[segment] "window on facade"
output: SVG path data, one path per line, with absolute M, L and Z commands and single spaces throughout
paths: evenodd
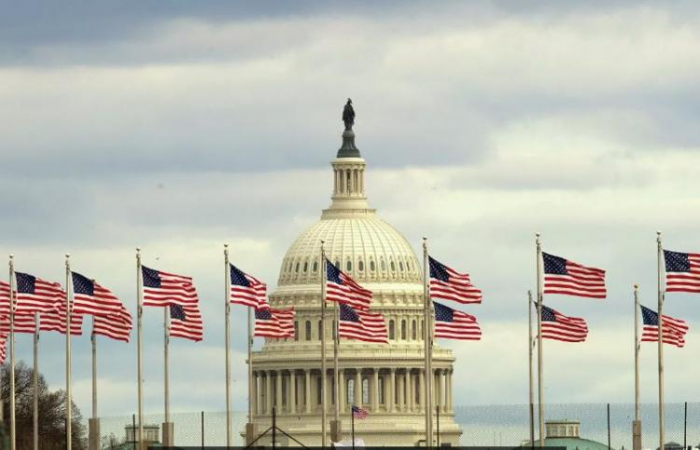
M 332 322 L 332 339 L 336 340 L 336 323 L 334 319 Z
M 315 274 L 318 270 L 318 262 L 316 261 L 314 261 L 313 266 L 313 271 Z
M 395 262 L 393 261 L 390 262 L 390 267 L 392 272 L 395 272 L 396 270 Z
M 402 261 L 400 261 L 399 264 L 399 268 L 402 273 L 404 270 L 404 266 Z
M 389 323 L 389 338 L 390 340 L 394 340 L 395 338 L 395 324 L 394 320 L 390 320 Z
M 386 271 L 386 265 L 384 260 L 381 260 L 380 265 L 382 271 Z
M 385 380 L 382 376 L 379 379 L 378 391 L 378 395 L 379 399 L 378 400 L 379 404 L 385 404 L 385 400 L 384 385 Z
M 416 320 L 413 320 L 412 323 L 411 330 L 412 336 L 412 340 L 416 340 L 417 338 L 417 325 Z
M 305 273 L 309 272 L 308 271 L 308 262 L 304 262 L 303 271 Z
M 405 320 L 402 320 L 401 323 L 401 338 L 402 340 L 406 340 L 407 336 L 407 331 L 406 329 L 407 325 Z
M 310 321 L 306 321 L 305 326 L 305 339 L 306 341 L 310 341 L 311 339 L 311 323 Z
M 375 264 L 374 260 L 371 260 L 370 263 L 369 268 L 370 266 L 370 271 L 374 272 L 375 270 Z
M 322 404 L 322 380 L 320 376 L 320 374 L 318 378 L 317 376 L 316 384 L 317 400 L 317 404 L 320 405 Z
M 347 383 L 347 394 L 346 403 L 351 405 L 354 404 L 354 388 L 355 382 L 354 384 L 354 379 L 349 379 Z
M 347 272 L 351 272 L 352 270 L 352 262 L 348 260 L 346 263 L 346 270 Z
M 365 377 L 362 381 L 362 403 L 365 404 L 369 404 L 370 402 L 369 396 L 370 394 L 369 383 L 369 379 Z
M 318 334 L 318 339 L 321 340 L 323 333 L 322 322 L 320 319 L 318 322 L 318 326 L 317 330 Z
M 301 263 L 297 262 L 295 268 L 295 272 L 297 273 L 299 272 L 300 264 Z
M 334 264 L 339 270 L 341 268 L 340 261 L 336 260 Z
M 413 378 L 414 388 L 414 404 L 418 405 L 420 402 L 420 381 L 419 377 L 415 377 Z
M 360 260 L 358 263 L 358 270 L 361 272 L 365 271 L 364 270 L 364 265 L 363 261 Z
M 298 323 L 296 320 L 294 323 L 294 340 L 297 341 L 299 340 L 299 330 Z
M 284 378 L 281 373 L 277 374 L 282 378 L 282 405 L 286 407 L 287 399 L 287 384 L 288 384 Z

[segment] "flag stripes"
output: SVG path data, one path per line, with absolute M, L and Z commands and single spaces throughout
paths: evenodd
M 465 304 L 476 303 L 481 303 L 482 299 L 482 294 L 481 290 L 472 285 L 468 274 L 463 274 L 458 272 L 453 269 L 442 264 L 433 258 L 429 256 L 430 285 L 430 297 L 454 301 Z
M 18 272 L 14 272 L 16 281 L 15 312 L 19 314 L 22 313 L 50 312 L 54 310 L 57 304 L 66 303 L 66 294 L 59 283 L 51 282 L 46 281 L 29 274 Z
M 239 304 L 255 308 L 268 307 L 266 299 L 267 292 L 267 288 L 266 284 L 247 274 L 237 268 L 232 264 L 230 264 L 230 269 L 229 273 L 230 277 L 230 303 Z
M 560 257 L 542 252 L 544 272 L 544 288 L 543 293 L 548 294 L 559 294 L 602 299 L 606 298 L 605 275 L 605 271 L 597 268 L 587 267 Z
M 663 343 L 683 347 L 685 344 L 685 335 L 690 329 L 685 321 L 665 315 L 663 315 Z M 643 321 L 643 325 L 641 342 L 658 342 L 659 338 L 659 320 L 658 313 L 640 304 Z
M 434 331 L 434 338 L 440 338 L 466 340 L 480 340 L 482 335 L 480 327 L 475 316 L 450 308 L 434 301 L 433 302 L 435 314 Z
M 183 306 L 172 303 L 169 307 L 171 320 L 169 330 L 170 336 L 184 338 L 197 342 L 203 340 L 203 324 L 201 315 L 199 309 L 196 305 L 191 305 Z
M 388 337 L 386 323 L 382 314 L 376 313 L 371 313 L 360 310 L 356 310 L 350 306 L 345 304 L 339 304 L 339 324 L 338 331 L 340 337 L 374 343 L 388 343 Z
M 294 321 L 295 313 L 293 308 L 285 309 L 266 308 L 255 310 L 255 319 L 254 336 L 273 338 L 290 338 L 294 337 Z
M 174 304 L 185 305 L 198 303 L 198 296 L 191 277 L 183 276 L 159 271 L 142 266 L 143 292 L 143 306 L 164 307 Z
M 326 273 L 327 277 L 326 288 L 326 300 L 347 304 L 358 310 L 368 310 L 372 301 L 372 292 L 362 287 L 332 263 L 326 259 Z
M 73 293 L 73 314 L 98 315 L 105 315 L 120 314 L 122 307 L 122 302 L 111 292 L 97 283 L 78 273 L 72 271 Z
M 588 327 L 586 322 L 583 318 L 568 317 L 549 307 L 542 305 L 542 315 L 541 319 L 542 339 L 549 339 L 567 342 L 584 342 L 588 334 Z
M 129 342 L 130 336 L 130 332 L 132 328 L 132 317 L 126 308 L 122 306 L 120 313 L 115 315 L 101 316 L 93 316 L 93 334 L 104 336 L 120 341 Z
M 666 292 L 677 292 L 700 293 L 700 254 L 673 252 L 664 249 L 664 255 L 666 274 Z

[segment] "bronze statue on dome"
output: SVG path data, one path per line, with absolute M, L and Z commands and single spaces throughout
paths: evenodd
M 342 116 L 342 119 L 345 125 L 345 130 L 352 130 L 353 124 L 354 126 L 355 113 L 354 109 L 352 105 L 352 101 L 349 97 L 346 104 L 345 104 Z

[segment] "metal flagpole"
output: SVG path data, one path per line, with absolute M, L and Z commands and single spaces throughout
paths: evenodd
M 247 307 L 247 357 L 248 365 L 247 369 L 248 385 L 248 418 L 249 424 L 246 430 L 246 435 L 248 442 L 252 442 L 256 439 L 257 431 L 254 421 L 253 400 L 255 396 L 253 386 L 252 346 L 253 344 L 253 316 L 251 308 Z
M 228 244 L 224 244 L 224 265 L 225 287 L 224 303 L 225 303 L 225 380 L 226 425 L 226 437 L 227 447 L 232 446 L 232 429 L 231 406 L 231 366 L 230 343 L 230 276 L 229 261 Z
M 66 265 L 66 446 L 67 450 L 72 450 L 72 423 L 71 372 L 71 321 L 72 312 L 71 303 L 71 284 L 70 255 L 66 253 L 65 267 Z
M 432 386 L 433 382 L 432 361 L 432 327 L 430 298 L 427 238 L 423 236 L 423 267 L 424 321 L 424 343 L 425 365 L 425 385 L 426 399 L 425 412 L 426 448 L 432 448 L 433 444 L 433 434 L 432 419 L 433 409 Z
M 134 440 L 139 442 L 139 450 L 143 450 L 143 417 L 142 386 L 143 382 L 142 375 L 142 315 L 143 311 L 142 286 L 142 273 L 140 248 L 136 248 L 137 276 L 137 376 L 138 386 L 137 390 L 138 400 L 138 438 Z
M 536 248 L 537 258 L 536 262 L 537 272 L 537 339 L 538 379 L 538 422 L 540 447 L 543 447 L 545 442 L 544 423 L 543 367 L 542 331 L 542 325 L 541 321 L 542 315 L 543 297 L 542 274 L 542 252 L 541 247 L 540 234 L 536 232 Z
M 170 316 L 169 306 L 163 307 L 164 315 L 164 405 L 163 444 L 166 446 L 173 446 L 173 436 L 171 435 L 170 422 L 169 388 L 169 338 Z
M 339 442 L 341 438 L 340 411 L 340 397 L 339 376 L 339 326 L 339 309 L 338 302 L 334 302 L 334 363 L 334 383 L 333 381 L 335 404 L 334 423 L 332 427 L 333 438 L 334 442 Z M 325 295 L 324 297 L 323 302 L 326 303 Z
M 662 286 L 662 266 L 663 250 L 662 245 L 661 232 L 657 230 L 657 275 L 658 297 L 658 359 L 659 403 L 658 407 L 659 417 L 659 434 L 660 450 L 664 449 L 665 434 L 664 411 L 664 377 L 663 354 L 663 314 L 664 292 Z
M 529 409 L 530 431 L 530 439 L 531 447 L 534 447 L 535 443 L 534 412 L 534 386 L 533 363 L 533 350 L 534 346 L 532 330 L 532 292 L 528 291 L 528 319 L 529 324 L 528 331 L 528 346 L 529 368 Z
M 638 295 L 638 285 L 634 284 L 634 316 L 635 320 L 634 325 L 634 346 L 635 382 L 635 418 L 633 424 L 633 450 L 642 450 L 641 422 L 640 417 L 640 389 L 639 366 L 639 354 L 640 350 L 639 329 L 639 317 L 640 309 Z
M 95 315 L 92 319 L 93 330 L 91 334 L 92 358 L 92 417 L 89 421 L 89 450 L 98 450 L 100 446 L 100 440 L 99 423 L 97 407 L 97 335 L 95 332 Z
M 14 271 L 14 259 L 13 255 L 9 255 L 9 262 L 10 288 L 10 377 L 10 450 L 16 450 L 16 425 L 15 402 L 15 354 L 14 323 L 15 301 L 15 295 L 16 283 Z
M 38 417 L 39 413 L 38 409 L 39 401 L 38 374 L 38 352 L 39 330 L 39 317 L 38 313 L 35 313 L 35 329 L 33 343 L 33 355 L 34 359 L 33 383 L 33 449 L 38 450 L 39 446 L 38 441 L 39 432 L 38 434 L 39 419 Z
M 327 271 L 325 257 L 324 241 L 322 239 L 321 244 L 321 254 L 322 276 L 321 291 L 322 289 L 321 302 L 321 379 L 322 401 L 322 422 L 321 426 L 322 436 L 322 447 L 325 448 L 327 444 L 327 384 L 326 351 L 326 289 Z

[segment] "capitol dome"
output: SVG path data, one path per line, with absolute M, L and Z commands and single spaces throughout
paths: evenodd
M 375 209 L 370 209 L 365 192 L 364 176 L 366 164 L 355 144 L 355 133 L 346 123 L 342 145 L 331 164 L 333 169 L 331 205 L 321 213 L 320 220 L 306 229 L 290 246 L 282 262 L 277 286 L 268 298 L 273 308 L 293 308 L 295 313 L 294 337 L 283 339 L 266 338 L 262 349 L 252 353 L 251 423 L 254 427 L 266 429 L 270 426 L 274 409 L 278 426 L 295 439 L 279 444 L 317 446 L 321 444 L 324 402 L 328 421 L 337 412 L 339 416 L 339 432 L 326 425 L 327 439 L 349 436 L 351 405 L 359 406 L 368 411 L 369 417 L 356 424 L 356 435 L 368 445 L 412 446 L 425 444 L 427 394 L 426 385 L 424 326 L 424 297 L 421 264 L 410 244 L 395 228 L 378 217 Z M 338 399 L 335 392 L 333 307 L 327 309 L 324 329 L 322 318 L 323 288 L 321 257 L 322 246 L 327 258 L 374 295 L 369 312 L 382 314 L 386 324 L 388 344 L 370 343 L 341 337 L 338 342 Z M 433 345 L 432 380 L 434 404 L 440 411 L 441 443 L 459 444 L 461 430 L 454 420 L 452 397 L 453 356 L 450 350 Z M 325 339 L 326 371 L 324 375 L 321 353 Z

